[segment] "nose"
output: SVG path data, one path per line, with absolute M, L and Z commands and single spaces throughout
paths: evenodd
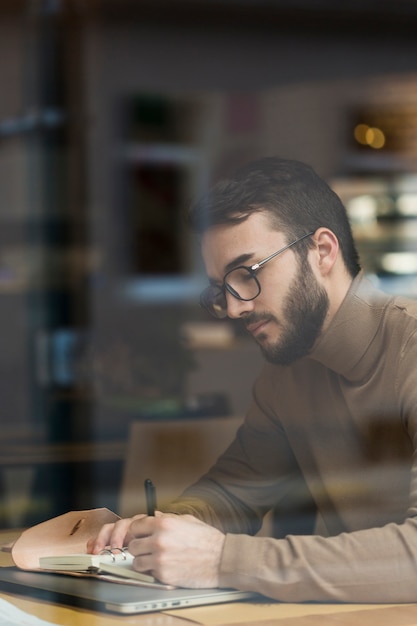
M 239 299 L 235 297 L 231 294 L 226 291 L 225 297 L 226 295 L 227 313 L 228 317 L 232 319 L 238 319 L 243 317 L 254 310 L 254 300 L 248 301 L 244 301 Z

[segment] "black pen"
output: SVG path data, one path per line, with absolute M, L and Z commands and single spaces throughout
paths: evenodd
M 147 512 L 147 516 L 154 516 L 156 507 L 156 492 L 155 487 L 151 479 L 147 478 L 144 482 L 146 500 Z

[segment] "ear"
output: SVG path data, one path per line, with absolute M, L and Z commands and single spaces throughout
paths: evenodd
M 316 246 L 313 252 L 316 266 L 318 270 L 323 277 L 329 274 L 336 262 L 339 252 L 339 243 L 337 237 L 329 228 L 322 227 L 317 229 L 313 236 L 313 241 L 315 242 Z

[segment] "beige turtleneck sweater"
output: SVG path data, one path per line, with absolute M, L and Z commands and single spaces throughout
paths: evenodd
M 227 532 L 220 570 L 221 586 L 255 591 L 282 601 L 417 602 L 417 301 L 388 296 L 377 290 L 360 274 L 354 281 L 336 316 L 309 356 L 288 367 L 266 364 L 254 387 L 253 402 L 234 442 L 211 470 L 166 510 L 178 513 L 191 513 Z M 298 514 L 312 516 L 318 511 L 316 534 L 306 535 L 288 534 L 281 538 L 255 537 L 264 515 L 272 507 L 286 514 L 289 499 L 296 503 Z

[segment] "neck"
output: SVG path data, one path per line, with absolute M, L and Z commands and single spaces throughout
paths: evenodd
M 330 324 L 339 309 L 349 290 L 353 280 L 352 276 L 347 271 L 343 264 L 343 268 L 335 268 L 334 272 L 327 282 L 326 287 L 330 303 L 327 315 L 323 325 L 323 331 L 325 331 Z

